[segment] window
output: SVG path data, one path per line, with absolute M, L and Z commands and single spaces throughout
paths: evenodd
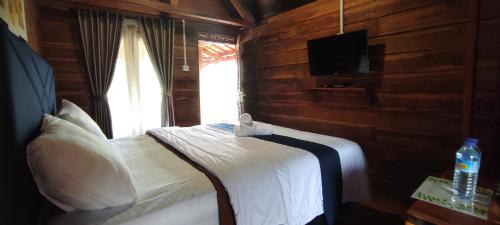
M 139 29 L 137 25 L 128 24 L 123 27 L 121 42 L 112 83 L 107 95 L 111 113 L 114 138 L 116 138 L 142 134 L 149 129 L 161 127 L 161 88 L 157 76 L 150 59 Z

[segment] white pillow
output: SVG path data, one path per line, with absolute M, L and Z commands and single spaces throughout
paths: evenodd
M 58 117 L 71 122 L 90 132 L 99 137 L 107 139 L 107 138 L 98 125 L 87 113 L 75 104 L 67 100 L 63 99 L 62 101 L 62 105 L 61 109 L 58 113 Z
M 134 202 L 136 198 L 136 192 L 131 174 L 124 161 L 117 149 L 107 141 L 94 135 L 72 123 L 49 115 L 45 115 L 42 128 L 42 134 L 28 145 L 28 163 L 39 190 L 47 199 L 65 211 L 80 210 L 94 210 L 122 205 Z

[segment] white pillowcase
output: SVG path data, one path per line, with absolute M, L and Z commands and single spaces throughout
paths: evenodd
M 136 192 L 131 174 L 119 152 L 111 143 L 94 135 L 74 124 L 50 115 L 45 115 L 42 127 L 42 134 L 28 145 L 28 163 L 39 190 L 47 199 L 65 211 L 80 210 L 94 210 L 122 205 L 134 202 L 136 198 Z
M 107 138 L 98 125 L 87 113 L 75 104 L 67 100 L 63 99 L 62 101 L 62 105 L 61 109 L 58 113 L 58 117 L 71 122 L 92 133 L 97 136 L 102 138 L 107 139 Z

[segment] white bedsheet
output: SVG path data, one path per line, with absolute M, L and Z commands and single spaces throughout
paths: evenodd
M 68 224 L 77 225 L 103 224 L 112 225 L 118 224 L 133 225 L 164 224 L 187 225 L 195 224 L 212 225 L 218 224 L 218 209 L 216 197 L 216 191 L 206 176 L 178 157 L 147 135 L 110 140 L 120 148 L 125 159 L 135 179 L 134 183 L 140 196 L 137 204 L 91 212 L 82 212 L 55 214 L 45 219 L 44 224 L 57 225 L 64 225 Z M 334 148 L 339 153 L 343 178 L 343 202 L 359 200 L 369 197 L 369 189 L 366 171 L 366 161 L 360 148 L 356 143 L 340 138 L 299 131 L 273 125 L 274 133 L 323 144 Z M 290 199 L 284 204 L 293 204 L 292 209 L 280 218 L 296 214 L 297 225 L 316 216 L 324 212 L 317 195 L 311 196 L 306 193 L 298 193 L 302 190 L 314 190 L 308 193 L 321 193 L 321 183 L 317 175 L 312 177 L 313 185 L 306 187 L 298 187 L 290 191 L 298 194 Z M 292 159 L 290 163 L 278 164 L 277 168 L 284 172 L 301 176 L 299 168 L 317 160 L 313 155 L 305 151 L 291 148 L 278 153 L 279 157 Z M 248 137 L 243 142 L 253 147 L 256 140 L 267 148 L 276 144 Z M 247 204 L 255 204 L 267 195 L 273 198 L 275 194 L 269 190 Z M 274 209 L 261 208 L 260 214 L 268 216 L 274 213 Z M 255 175 L 254 179 L 259 179 L 257 171 L 250 171 L 245 176 Z M 245 169 L 252 165 L 250 161 L 240 162 Z M 297 166 L 297 171 L 287 171 L 287 167 Z M 283 173 L 281 182 L 287 182 Z M 248 187 L 249 193 L 254 191 L 252 187 Z M 301 183 L 294 179 L 289 182 Z M 239 210 L 240 215 L 247 212 Z M 266 187 L 266 183 L 258 182 Z M 243 180 L 243 176 L 237 179 Z
M 234 210 L 237 224 L 242 225 L 266 224 L 273 225 L 278 224 L 301 225 L 306 223 L 323 213 L 322 190 L 321 175 L 318 160 L 311 152 L 250 137 L 237 137 L 232 133 L 203 126 L 195 126 L 184 128 L 177 127 L 150 130 L 152 134 L 173 146 L 184 154 L 216 175 L 221 181 L 229 194 L 232 206 Z M 359 181 L 347 181 L 344 187 L 355 188 L 358 193 L 354 194 L 346 194 L 347 200 L 366 197 L 368 191 L 364 157 L 358 145 L 347 140 L 293 130 L 275 126 L 275 133 L 312 141 L 330 146 L 336 149 L 344 147 L 345 151 L 339 151 L 341 163 L 343 158 L 349 158 L 342 168 L 358 170 L 353 173 L 345 172 L 346 176 L 354 174 Z M 362 161 L 354 163 L 357 159 Z
M 280 126 L 272 125 L 274 134 L 282 135 L 325 145 L 335 149 L 338 152 L 341 163 L 343 190 L 343 202 L 357 201 L 367 199 L 370 197 L 370 191 L 367 170 L 367 165 L 365 157 L 361 148 L 357 143 L 341 138 L 313 133 L 300 131 Z M 255 123 L 266 124 L 261 122 L 257 122 Z
M 198 224 L 219 225 L 217 194 L 212 184 L 204 174 L 185 162 L 148 135 L 140 135 L 138 136 L 111 140 L 111 142 L 119 148 L 134 178 L 134 182 L 138 195 L 136 204 L 96 211 L 67 213 L 52 215 L 43 223 L 53 225 L 91 225 L 98 224 L 115 225 L 119 224 L 128 225 L 189 225 Z

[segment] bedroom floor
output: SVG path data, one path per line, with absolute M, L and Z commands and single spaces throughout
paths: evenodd
M 364 225 L 368 224 L 373 225 L 400 225 L 404 224 L 404 220 L 399 216 L 395 214 L 385 213 L 367 207 L 357 203 L 348 203 L 343 205 L 338 218 L 335 225 Z
M 382 212 L 397 215 L 402 218 L 407 218 L 406 211 L 411 205 L 412 202 L 409 198 L 408 201 L 403 201 L 392 196 L 388 196 L 387 194 L 373 193 L 372 198 L 369 200 L 360 202 L 360 204 L 366 207 Z

